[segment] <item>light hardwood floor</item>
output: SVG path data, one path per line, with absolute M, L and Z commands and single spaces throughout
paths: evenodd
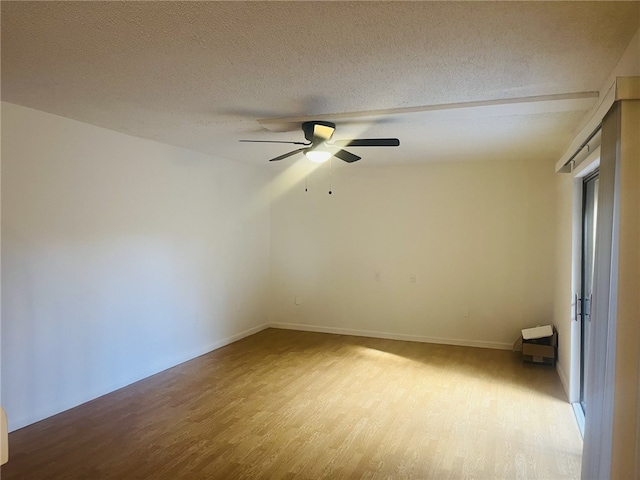
M 10 434 L 10 460 L 2 469 L 2 479 L 224 479 L 247 478 L 281 479 L 360 478 L 579 479 L 582 445 L 580 434 L 556 372 L 552 368 L 523 365 L 512 352 L 303 332 L 269 329 L 83 405 Z

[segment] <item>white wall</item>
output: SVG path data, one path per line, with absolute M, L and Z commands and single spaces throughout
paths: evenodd
M 575 291 L 572 282 L 572 252 L 574 248 L 580 249 L 580 234 L 575 232 L 577 227 L 573 218 L 576 205 L 580 203 L 579 198 L 575 198 L 577 188 L 574 184 L 573 176 L 569 174 L 556 174 L 556 189 L 557 200 L 555 264 L 556 285 L 554 301 L 553 321 L 558 331 L 558 354 L 557 369 L 569 400 L 573 402 L 579 401 L 579 364 L 580 360 L 579 343 L 579 331 L 572 322 L 574 305 L 572 300 Z M 577 364 L 577 368 L 571 367 Z M 578 344 L 578 348 L 573 347 Z
M 269 256 L 269 172 L 122 134 L 15 105 L 2 103 L 2 403 L 9 415 L 11 430 L 41 419 L 186 360 L 261 328 L 266 321 Z
M 619 208 L 617 244 L 618 267 L 612 290 L 618 295 L 611 301 L 616 302 L 615 312 L 611 317 L 616 316 L 614 411 L 612 441 L 611 478 L 640 478 L 640 459 L 637 455 L 640 451 L 640 325 L 638 314 L 640 310 L 640 226 L 640 138 L 640 94 L 636 99 L 622 102 L 620 117 L 621 130 L 618 140 L 620 146 L 616 176 L 619 180 Z M 636 82 L 636 86 L 640 88 L 640 82 Z
M 501 162 L 438 163 L 381 168 L 334 163 L 333 195 L 328 195 L 327 165 L 309 175 L 309 192 L 304 192 L 304 182 L 284 188 L 303 176 L 302 164 L 295 164 L 274 186 L 271 220 L 271 247 L 272 293 L 271 321 L 282 326 L 501 348 L 510 348 L 521 328 L 553 321 L 555 270 L 555 181 L 552 159 L 545 163 Z M 409 283 L 410 274 L 416 274 L 416 283 Z M 302 302 L 295 304 L 296 295 Z

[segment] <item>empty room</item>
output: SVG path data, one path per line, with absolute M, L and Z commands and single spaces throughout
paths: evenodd
M 0 450 L 2 479 L 469 479 L 640 479 L 640 214 L 640 1 L 394 2 L 203 2 L 1 1 L 1 187 Z

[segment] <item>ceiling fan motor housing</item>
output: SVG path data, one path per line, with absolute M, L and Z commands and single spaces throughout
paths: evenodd
M 318 138 L 318 136 L 314 134 L 316 125 L 321 126 L 327 127 L 332 130 L 335 130 L 335 124 L 330 122 L 322 121 L 309 121 L 302 123 L 302 129 L 304 133 L 306 139 L 310 142 L 315 143 L 319 143 L 318 140 L 322 141 L 326 141 L 330 139 L 333 133 L 332 131 L 328 138 Z

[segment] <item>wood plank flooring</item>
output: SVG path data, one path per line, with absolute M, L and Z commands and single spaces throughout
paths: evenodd
M 26 479 L 322 479 L 358 478 L 375 479 L 578 479 L 583 442 L 556 372 L 550 368 L 522 365 L 517 355 L 504 351 L 269 329 L 100 398 L 10 434 L 10 460 L 1 470 L 2 480 Z

